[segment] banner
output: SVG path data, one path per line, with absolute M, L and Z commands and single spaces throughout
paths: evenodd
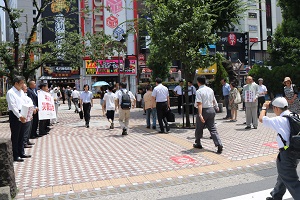
M 38 100 L 39 116 L 39 120 L 52 119 L 56 118 L 56 116 L 54 100 L 51 94 L 43 91 L 39 91 L 38 94 Z

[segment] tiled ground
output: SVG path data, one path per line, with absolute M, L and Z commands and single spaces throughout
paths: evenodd
M 37 142 L 32 149 L 26 149 L 27 154 L 32 154 L 32 158 L 28 159 L 23 163 L 15 163 L 16 182 L 20 191 L 16 199 L 51 196 L 68 192 L 86 191 L 104 187 L 128 185 L 146 181 L 180 176 L 233 168 L 237 166 L 247 166 L 262 162 L 271 162 L 278 149 L 263 145 L 275 141 L 275 133 L 261 126 L 256 130 L 244 131 L 244 112 L 239 112 L 240 118 L 237 123 L 231 123 L 220 120 L 224 114 L 218 114 L 216 118 L 217 125 L 224 147 L 224 153 L 220 155 L 215 154 L 216 149 L 209 137 L 208 131 L 205 129 L 203 142 L 204 150 L 196 150 L 191 147 L 194 140 L 194 129 L 173 129 L 171 134 L 166 135 L 158 134 L 153 130 L 145 129 L 145 118 L 141 109 L 135 109 L 132 113 L 131 128 L 128 136 L 123 137 L 117 121 L 115 130 L 108 130 L 109 124 L 101 114 L 100 106 L 96 104 L 92 110 L 92 117 L 89 130 L 84 127 L 84 121 L 80 120 L 78 115 L 64 105 L 59 106 L 59 124 L 55 125 L 49 135 L 32 141 Z M 0 123 L 0 137 L 10 137 L 9 123 Z M 177 122 L 182 121 L 177 114 Z

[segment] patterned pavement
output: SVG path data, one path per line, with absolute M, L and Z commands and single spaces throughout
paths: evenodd
M 152 187 L 159 187 L 163 185 L 171 185 L 175 182 L 190 181 L 196 177 L 215 176 L 224 176 L 244 170 L 253 170 L 263 167 L 267 168 L 274 165 L 274 160 L 278 151 L 274 145 L 276 133 L 271 130 L 259 125 L 258 129 L 244 130 L 244 112 L 238 112 L 238 122 L 234 123 L 221 120 L 225 112 L 216 115 L 217 128 L 224 146 L 223 154 L 218 155 L 206 129 L 202 143 L 205 149 L 199 150 L 191 148 L 194 141 L 194 129 L 172 129 L 170 134 L 158 134 L 156 130 L 145 129 L 145 117 L 141 109 L 133 109 L 131 115 L 129 136 L 122 136 L 117 117 L 115 121 L 115 129 L 109 130 L 109 124 L 104 116 L 99 116 L 102 112 L 97 99 L 92 110 L 90 128 L 85 128 L 84 123 L 73 110 L 68 110 L 66 104 L 62 104 L 59 108 L 59 124 L 54 125 L 49 135 L 33 140 L 36 144 L 30 149 L 26 149 L 26 153 L 31 154 L 32 158 L 27 159 L 22 163 L 14 163 L 17 184 L 19 191 L 16 199 L 81 199 L 99 195 L 107 195 L 111 193 L 117 193 Z M 0 137 L 10 137 L 9 123 L 0 123 Z M 182 122 L 180 116 L 176 113 L 176 122 Z

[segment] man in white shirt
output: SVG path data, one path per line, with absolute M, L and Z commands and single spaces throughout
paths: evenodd
M 160 129 L 159 133 L 163 133 L 167 133 L 170 131 L 170 127 L 169 126 L 166 118 L 169 107 L 170 109 L 170 104 L 169 93 L 168 88 L 163 85 L 162 84 L 162 79 L 160 78 L 156 78 L 156 86 L 153 90 L 152 94 L 153 102 L 156 102 L 156 106 L 158 122 L 159 122 Z M 164 128 L 163 121 L 166 127 L 166 132 L 164 130 Z
M 24 142 L 23 144 L 24 131 L 26 120 L 25 116 L 22 116 L 21 113 L 22 105 L 25 104 L 24 99 L 25 99 L 25 95 L 21 87 L 25 84 L 24 83 L 25 78 L 21 76 L 15 76 L 13 80 L 13 82 L 14 86 L 7 92 L 6 99 L 8 104 L 9 114 L 9 118 L 11 134 L 12 147 L 13 151 L 13 157 L 14 161 L 18 162 L 22 162 L 25 161 L 21 158 L 24 157 L 25 159 L 26 155 L 21 155 L 24 150 Z
M 184 102 L 183 99 L 183 84 L 184 84 L 183 80 L 180 80 L 179 85 L 178 85 L 174 88 L 174 92 L 177 97 L 178 101 L 178 114 L 182 115 L 181 114 L 181 110 L 182 104 Z
M 116 108 L 116 95 L 112 92 L 114 88 L 115 87 L 111 86 L 112 85 L 108 86 L 108 93 L 105 93 L 103 99 L 104 101 L 101 109 L 106 111 L 106 116 L 109 122 L 111 123 L 110 128 L 110 129 L 114 129 L 114 116 Z
M 215 116 L 216 114 L 215 109 L 218 110 L 218 105 L 214 95 L 214 91 L 210 88 L 205 85 L 206 81 L 206 79 L 201 77 L 197 77 L 197 81 L 199 88 L 196 93 L 196 102 L 198 110 L 198 114 L 196 118 L 195 140 L 195 144 L 192 147 L 202 149 L 201 140 L 200 140 L 203 136 L 203 129 L 205 125 L 207 126 L 208 130 L 209 130 L 214 143 L 216 147 L 218 147 L 217 153 L 221 155 L 223 148 L 223 146 L 216 128 L 215 123 Z
M 121 126 L 122 130 L 122 135 L 128 135 L 128 128 L 130 116 L 130 109 L 135 107 L 136 100 L 134 96 L 131 91 L 129 91 L 126 89 L 127 85 L 126 83 L 120 83 L 120 88 L 118 92 L 116 92 L 117 100 L 117 105 L 119 109 L 119 122 Z M 125 100 L 125 96 L 126 98 L 126 103 Z
M 274 130 L 277 135 L 277 140 L 279 151 L 276 162 L 278 174 L 277 182 L 274 188 L 270 193 L 272 197 L 268 197 L 267 200 L 282 199 L 287 189 L 295 200 L 300 199 L 300 185 L 299 178 L 297 172 L 297 168 L 299 161 L 292 155 L 288 146 L 290 143 L 290 125 L 289 120 L 283 115 L 288 115 L 291 113 L 288 109 L 288 104 L 287 100 L 283 97 L 279 97 L 272 101 L 272 107 L 274 112 L 277 116 L 271 118 L 266 116 L 267 110 L 269 108 L 270 102 L 265 102 L 263 105 L 262 110 L 259 117 L 259 121 L 265 126 L 270 128 Z
M 259 117 L 260 113 L 262 107 L 265 102 L 265 96 L 267 93 L 267 89 L 265 85 L 263 85 L 263 79 L 261 78 L 259 78 L 258 81 L 259 82 L 258 87 L 258 106 L 257 113 Z
M 84 90 L 81 94 L 80 97 L 80 107 L 83 112 L 85 121 L 85 124 L 86 128 L 89 128 L 90 114 L 91 107 L 93 107 L 93 95 L 91 91 L 89 91 L 89 86 L 90 85 L 86 84 L 84 86 Z M 81 106 L 82 104 L 82 108 Z
M 74 87 L 72 92 L 71 95 L 71 100 L 73 101 L 75 108 L 75 113 L 78 113 L 79 111 L 79 102 L 80 92 L 76 89 L 78 88 Z

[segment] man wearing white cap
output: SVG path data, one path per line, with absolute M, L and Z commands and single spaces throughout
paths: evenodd
M 258 80 L 259 83 L 258 88 L 258 106 L 257 113 L 259 118 L 260 112 L 262 107 L 265 102 L 265 96 L 267 93 L 267 89 L 265 85 L 263 85 L 263 80 L 264 79 L 260 78 Z
M 273 111 L 278 116 L 270 118 L 265 115 L 269 106 L 270 102 L 265 102 L 263 105 L 262 110 L 259 117 L 259 121 L 262 122 L 264 126 L 271 128 L 276 131 L 277 135 L 277 141 L 279 149 L 279 153 L 276 160 L 278 175 L 277 182 L 274 188 L 270 193 L 272 197 L 267 197 L 266 200 L 282 199 L 287 189 L 295 200 L 300 198 L 300 183 L 298 179 L 297 166 L 299 162 L 296 158 L 292 156 L 288 148 L 284 148 L 284 144 L 282 140 L 285 140 L 288 146 L 290 142 L 290 127 L 289 120 L 283 115 L 288 115 L 291 113 L 288 109 L 288 104 L 287 100 L 283 97 L 277 97 L 272 103 Z

